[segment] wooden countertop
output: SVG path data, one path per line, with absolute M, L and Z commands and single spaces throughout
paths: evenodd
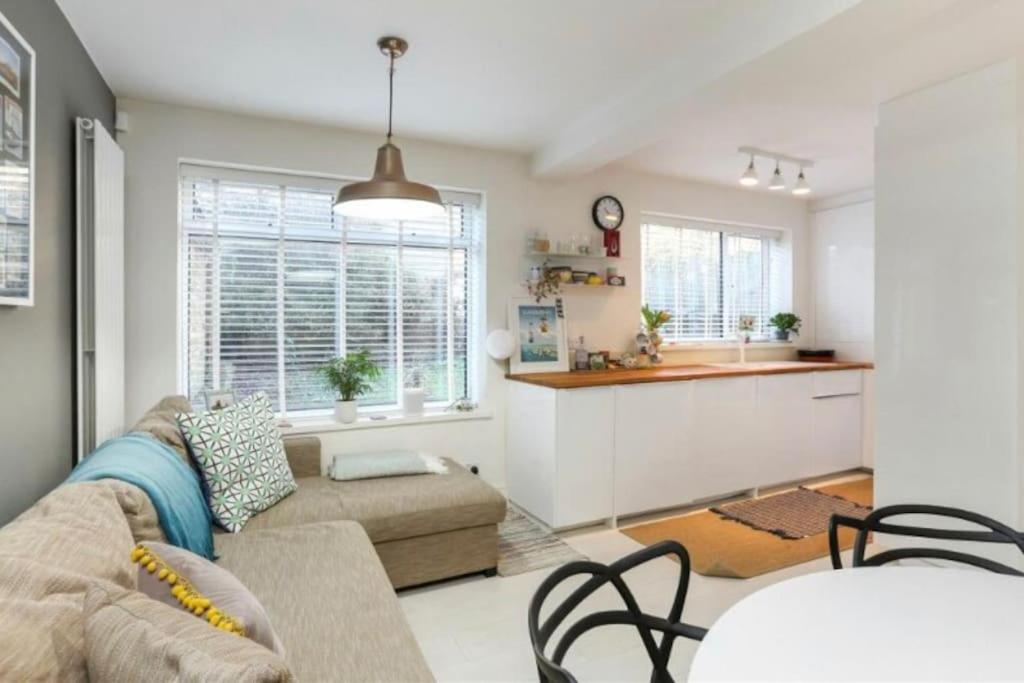
M 710 378 L 720 378 L 860 369 L 873 369 L 873 363 L 844 362 L 831 362 L 767 361 L 748 363 L 744 365 L 737 363 L 661 366 L 639 369 L 621 369 L 535 373 L 514 375 L 506 374 L 507 379 L 555 389 L 567 389 L 628 384 L 679 381 Z

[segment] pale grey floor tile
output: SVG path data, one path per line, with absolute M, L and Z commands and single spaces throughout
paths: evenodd
M 439 681 L 536 681 L 536 673 L 527 631 L 527 609 L 534 592 L 552 569 L 545 569 L 512 577 L 470 577 L 399 593 L 400 603 L 431 669 Z M 587 634 L 574 645 L 565 664 L 581 681 L 635 681 L 649 678 L 650 664 L 636 631 L 627 627 L 606 627 Z M 709 628 L 728 608 L 751 593 L 782 580 L 809 573 L 832 570 L 828 558 L 824 558 L 747 580 L 727 579 L 692 574 L 682 620 Z M 679 566 L 670 559 L 658 559 L 628 574 L 628 582 L 643 610 L 657 614 L 667 614 L 678 580 Z M 595 561 L 610 563 L 643 546 L 613 529 L 604 527 L 564 534 L 563 539 Z M 677 680 L 685 680 L 697 643 L 677 639 L 670 668 Z M 622 609 L 621 600 L 611 587 L 605 587 L 582 604 L 577 615 L 600 609 Z M 553 591 L 547 605 L 558 604 L 582 579 Z

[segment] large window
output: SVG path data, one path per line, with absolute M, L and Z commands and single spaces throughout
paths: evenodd
M 770 331 L 767 322 L 772 314 L 788 306 L 790 289 L 788 249 L 784 243 L 784 232 L 777 230 L 725 225 L 705 221 L 648 217 L 642 227 L 642 301 L 655 309 L 668 310 L 673 318 L 664 328 L 663 337 L 670 343 L 735 340 L 739 316 L 752 316 L 755 322 L 754 339 L 766 339 Z
M 337 180 L 249 173 L 183 165 L 180 182 L 182 265 L 183 386 L 190 399 L 202 405 L 205 389 L 232 388 L 239 397 L 264 390 L 282 414 L 329 408 L 334 400 L 316 370 L 333 356 L 368 349 L 384 373 L 360 405 L 384 409 L 398 406 L 403 386 L 423 386 L 428 403 L 446 403 L 474 394 L 473 331 L 476 325 L 480 260 L 480 197 L 472 194 L 443 193 L 448 215 L 436 221 L 358 221 L 337 217 L 332 210 Z

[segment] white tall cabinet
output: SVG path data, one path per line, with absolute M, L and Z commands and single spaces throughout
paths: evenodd
M 858 468 L 862 460 L 861 370 L 829 371 L 698 379 L 567 389 L 557 389 L 514 381 L 509 384 L 508 425 L 508 494 L 512 501 L 552 528 L 563 528 L 692 503 L 760 487 Z

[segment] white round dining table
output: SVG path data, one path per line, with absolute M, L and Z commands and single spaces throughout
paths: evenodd
M 910 566 L 855 568 L 817 573 L 786 580 L 749 595 L 730 608 L 714 623 L 697 650 L 690 669 L 689 681 L 1024 681 L 1024 578 L 968 569 Z

